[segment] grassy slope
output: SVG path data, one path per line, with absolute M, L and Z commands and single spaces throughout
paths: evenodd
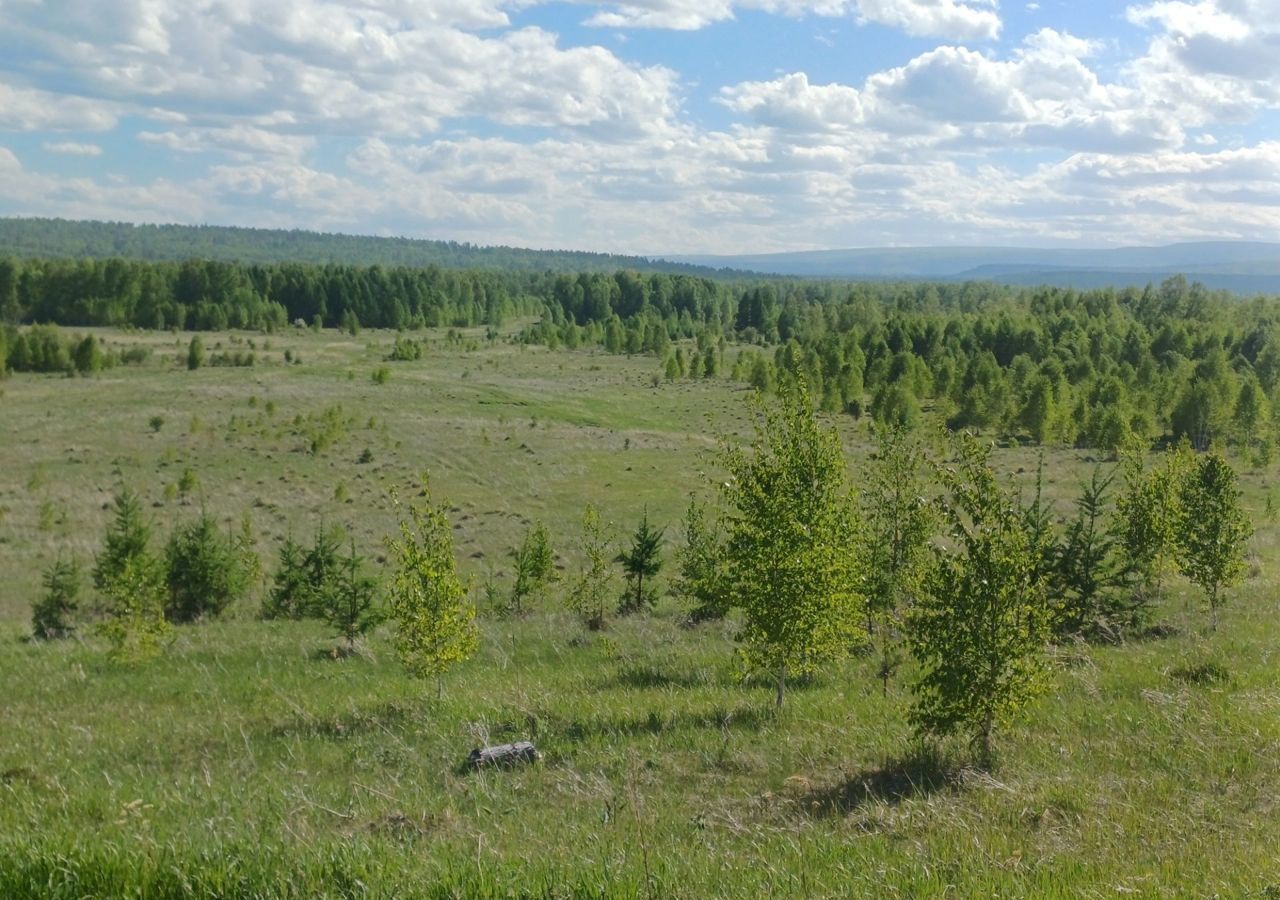
M 63 547 L 87 560 L 99 542 L 112 486 L 121 478 L 143 492 L 161 531 L 203 504 L 231 524 L 249 509 L 268 563 L 286 531 L 305 533 L 320 519 L 352 525 L 371 556 L 393 525 L 385 490 L 429 469 L 436 491 L 454 502 L 459 556 L 468 572 L 501 571 L 527 517 L 546 519 L 568 566 L 574 523 L 587 499 L 629 526 L 646 503 L 658 521 L 675 522 L 690 490 L 714 483 L 711 433 L 746 433 L 740 392 L 723 382 L 649 386 L 654 361 L 498 347 L 466 352 L 437 343 L 420 363 L 393 364 L 387 385 L 369 379 L 391 336 L 365 333 L 354 339 L 329 333 L 276 335 L 267 366 L 186 373 L 161 362 L 88 380 L 17 377 L 2 384 L 0 582 L 0 894 L 83 895 L 145 886 L 152 895 L 203 893 L 566 893 L 661 896 L 856 895 L 981 895 L 1249 894 L 1280 882 L 1280 740 L 1275 577 L 1268 568 L 1235 592 L 1220 631 L 1206 635 L 1191 589 L 1176 584 L 1162 617 L 1181 630 L 1169 639 L 1059 652 L 1055 691 L 1004 737 L 996 779 L 909 759 L 902 688 L 882 699 L 869 661 L 853 659 L 792 694 L 784 714 L 771 715 L 768 686 L 740 683 L 733 663 L 732 622 L 685 631 L 672 604 L 593 636 L 551 607 L 519 620 L 485 618 L 482 654 L 449 677 L 443 704 L 400 672 L 381 633 L 364 656 L 336 663 L 322 654 L 333 642 L 314 624 L 254 623 L 248 605 L 229 621 L 181 630 L 167 657 L 138 669 L 107 665 L 95 639 L 43 646 L 18 642 L 42 567 Z M 477 742 L 534 737 L 547 760 L 528 770 L 463 776 L 455 766 Z M 332 447 L 312 457 L 289 423 L 337 403 L 353 421 Z M 1068 497 L 1086 467 L 1078 453 L 1049 454 L 1050 495 Z M 203 485 L 201 499 L 165 501 L 162 489 L 190 465 Z M 1177 673 L 1210 660 L 1227 668 L 1228 679 L 1197 685 Z M 1026 479 L 1034 453 L 1004 450 L 998 461 Z M 1274 558 L 1275 526 L 1261 522 L 1254 547 L 1262 560 Z M 1245 474 L 1250 506 L 1261 509 L 1265 472 Z M 150 340 L 176 353 L 172 336 L 109 336 L 114 341 Z M 847 437 L 855 459 L 866 444 L 851 426 Z M 304 366 L 283 366 L 284 348 L 302 354 Z M 351 502 L 333 499 L 340 480 Z

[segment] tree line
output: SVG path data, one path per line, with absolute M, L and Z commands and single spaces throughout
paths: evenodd
M 600 347 L 610 353 L 654 356 L 659 362 L 658 379 L 730 377 L 766 392 L 803 377 L 820 408 L 911 427 L 931 417 L 960 428 L 1047 445 L 1092 447 L 1114 455 L 1131 438 L 1150 442 L 1186 439 L 1199 450 L 1217 441 L 1237 447 L 1262 464 L 1272 459 L 1280 434 L 1280 301 L 1274 298 L 1237 299 L 1178 277 L 1141 289 L 1008 288 L 992 284 L 847 283 L 791 280 L 716 280 L 680 274 L 504 272 L 292 264 L 251 265 L 191 260 L 180 263 L 97 260 L 0 259 L 0 321 L 78 326 L 112 325 L 199 330 L 234 328 L 273 330 L 295 323 L 348 329 L 499 325 L 513 318 L 533 318 L 517 339 L 556 348 Z M 26 346 L 20 332 L 9 327 L 0 337 L 0 369 L 40 371 L 48 359 L 71 369 L 72 348 L 60 354 Z

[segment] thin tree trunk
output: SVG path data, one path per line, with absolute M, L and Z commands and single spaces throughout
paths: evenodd
M 981 764 L 984 769 L 990 769 L 992 761 L 992 728 L 993 726 L 991 714 L 988 712 L 984 718 L 980 735 L 981 757 Z
M 436 674 L 437 702 L 442 701 L 443 687 L 443 680 L 441 674 Z
M 784 703 L 786 675 L 786 665 L 782 663 L 779 667 L 777 674 L 776 688 L 775 707 L 781 709 Z

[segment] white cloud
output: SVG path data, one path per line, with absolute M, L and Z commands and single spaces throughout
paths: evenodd
M 694 30 L 734 18 L 735 10 L 756 10 L 796 17 L 807 15 L 838 17 L 853 15 L 863 24 L 872 23 L 898 28 L 914 36 L 937 36 L 963 40 L 984 40 L 997 38 L 1002 27 L 995 0 L 583 0 L 605 8 L 587 18 L 587 24 L 601 27 Z
M 837 84 L 812 85 L 804 72 L 788 75 L 769 82 L 746 82 L 722 89 L 718 102 L 737 112 L 748 114 L 760 124 L 808 133 L 848 129 L 864 118 L 858 89 Z
M 89 143 L 69 142 L 45 142 L 42 146 L 46 152 L 64 155 L 91 157 L 101 156 L 103 151 L 99 145 Z
M 316 139 L 312 136 L 287 134 L 249 125 L 242 124 L 227 127 L 207 128 L 192 128 L 164 132 L 140 131 L 137 136 L 140 141 L 158 145 L 180 153 L 223 153 L 242 160 L 250 160 L 263 157 L 279 157 L 298 160 L 316 145 Z
M 909 34 L 917 36 L 939 36 L 957 40 L 976 40 L 993 39 L 999 36 L 1002 25 L 994 0 L 901 0 L 857 0 L 860 21 L 877 23 L 900 28 Z
M 1146 54 L 1130 65 L 1132 76 L 1154 100 L 1173 111 L 1187 124 L 1196 125 L 1214 122 L 1247 120 L 1260 109 L 1280 107 L 1280 0 L 1197 0 L 1182 2 L 1161 1 L 1128 7 L 1129 21 L 1155 30 Z
M 213 125 L 286 112 L 295 123 L 333 133 L 382 133 L 418 135 L 439 129 L 446 120 L 476 116 L 507 125 L 594 130 L 599 135 L 622 135 L 666 126 L 678 108 L 675 74 L 662 66 L 632 66 L 602 47 L 560 47 L 556 36 L 536 28 L 509 29 L 493 34 L 464 30 L 506 24 L 506 10 L 519 2 L 442 0 L 335 3 L 324 0 L 293 0 L 265 5 L 242 0 L 119 0 L 113 3 L 67 0 L 52 11 L 43 4 L 0 4 L 0 54 L 19 61 L 41 56 L 33 72 L 54 68 L 83 95 L 105 96 L 159 116 L 175 112 Z M 0 117 L 21 117 L 26 127 L 44 127 L 53 114 L 35 98 L 0 99 Z M 99 117 L 80 127 L 110 127 L 101 105 L 85 100 L 61 110 L 63 118 Z
M 74 130 L 104 131 L 116 126 L 117 118 L 113 105 L 88 99 L 10 85 L 0 81 L 0 129 L 21 131 Z
M 883 143 L 890 134 L 915 152 L 926 146 L 956 152 L 985 153 L 1031 147 L 1056 147 L 1068 150 L 1131 153 L 1180 145 L 1184 137 L 1174 117 L 1148 108 L 1140 94 L 1127 86 L 1103 83 L 1084 61 L 1099 49 L 1093 43 L 1046 28 L 1027 37 L 1008 59 L 999 59 L 961 47 L 942 46 L 918 56 L 905 65 L 872 75 L 861 87 L 811 84 L 804 73 L 795 73 L 767 82 L 745 82 L 721 90 L 718 102 L 762 125 L 788 133 L 793 141 L 813 142 L 832 132 L 854 131 L 865 144 L 873 136 Z

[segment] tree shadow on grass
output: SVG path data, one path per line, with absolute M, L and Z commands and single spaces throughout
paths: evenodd
M 919 748 L 904 756 L 889 759 L 880 765 L 855 772 L 837 784 L 811 788 L 800 798 L 802 806 L 817 815 L 844 817 L 870 805 L 881 803 L 895 805 L 907 800 L 958 790 L 963 782 L 965 767 L 933 748 Z
M 690 672 L 668 672 L 654 664 L 646 663 L 635 663 L 621 667 L 613 683 L 619 686 L 634 689 L 690 688 L 706 686 L 715 682 L 712 673 L 704 669 Z
M 400 701 L 390 701 L 354 711 L 349 710 L 337 715 L 312 714 L 299 709 L 286 721 L 279 721 L 264 730 L 268 736 L 275 739 L 310 738 L 341 740 L 376 731 L 384 731 L 402 724 L 410 715 L 410 708 Z
M 704 729 L 758 731 L 775 718 L 774 710 L 750 706 L 729 709 L 720 707 L 704 710 L 661 713 L 657 711 L 614 717 L 594 717 L 584 720 L 574 719 L 552 727 L 557 736 L 569 742 L 578 743 L 598 737 L 628 737 L 659 734 L 691 729 Z

